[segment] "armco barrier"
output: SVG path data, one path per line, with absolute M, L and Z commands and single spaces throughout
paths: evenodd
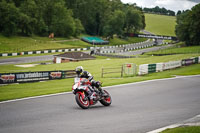
M 164 63 L 163 64 L 163 70 L 173 69 L 179 67 L 181 67 L 182 63 L 181 65 L 181 60 L 179 61 L 172 61 Z
M 76 76 L 75 70 L 68 70 L 62 71 L 62 70 L 60 71 L 46 71 L 32 72 L 28 72 L 12 73 L 0 73 L 0 84 L 18 83 L 33 82 L 37 81 L 50 80 L 59 79 L 72 78 Z

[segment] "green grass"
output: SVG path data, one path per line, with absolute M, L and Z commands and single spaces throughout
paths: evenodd
M 47 37 L 37 37 L 39 36 L 25 37 L 19 36 L 7 37 L 0 35 L 0 53 L 9 53 L 16 52 L 31 51 L 42 50 L 51 49 L 55 49 L 74 48 L 82 48 L 91 47 L 92 45 L 75 38 L 61 38 L 55 37 L 55 39 L 54 40 L 50 39 Z M 116 45 L 133 43 L 138 42 L 144 41 L 147 39 L 141 38 L 130 38 L 127 40 L 120 39 L 115 37 L 114 39 L 110 40 L 110 44 L 108 45 Z M 55 41 L 53 40 L 58 41 L 68 40 L 69 41 L 59 42 L 52 42 Z M 104 46 L 102 45 L 96 45 L 99 46 Z
M 155 51 L 146 53 L 144 54 L 151 55 L 159 55 L 174 54 L 199 54 L 200 52 L 200 46 L 196 46 L 184 47 L 179 47 L 179 44 L 178 46 L 176 45 L 175 47 L 171 47 L 166 49 Z
M 159 35 L 164 35 L 175 36 L 175 32 L 176 18 L 173 16 L 160 15 L 154 14 L 147 14 L 146 12 L 145 16 L 146 28 L 144 29 L 152 33 Z
M 101 68 L 104 67 L 111 67 L 120 66 L 125 63 L 134 63 L 138 65 L 143 64 L 153 63 L 166 62 L 170 61 L 179 60 L 187 58 L 200 56 L 200 54 L 181 54 L 177 55 L 161 56 L 152 56 L 137 58 L 131 58 L 121 59 L 115 58 L 108 60 L 103 57 L 103 59 L 91 60 L 76 62 L 64 63 L 58 64 L 42 65 L 38 65 L 32 68 L 23 68 L 17 67 L 14 65 L 0 65 L 0 73 L 18 72 L 37 71 L 64 70 L 69 70 L 73 69 L 77 66 L 81 65 L 86 69 L 95 75 L 95 77 L 100 77 Z
M 127 44 L 141 42 L 148 40 L 145 38 L 138 38 L 134 37 L 136 38 L 132 37 L 131 37 L 126 40 L 120 39 L 115 37 L 115 38 L 110 40 L 110 45 L 116 45 Z
M 153 63 L 164 62 L 183 59 L 185 58 L 194 57 L 200 56 L 200 54 L 186 54 L 182 55 L 175 55 L 165 56 L 159 57 L 153 56 L 146 58 L 119 59 L 112 59 L 108 60 L 104 58 L 95 60 L 82 61 L 78 62 L 70 63 L 55 64 L 45 65 L 38 65 L 32 68 L 23 68 L 17 67 L 13 65 L 1 65 L 0 68 L 0 73 L 7 72 L 18 72 L 37 71 L 60 70 L 74 70 L 76 66 L 83 66 L 87 71 L 91 72 L 94 77 L 95 80 L 99 80 L 103 82 L 103 86 L 107 86 L 135 82 L 147 80 L 164 78 L 173 77 L 173 75 L 185 75 L 200 74 L 200 64 L 198 64 L 173 70 L 166 71 L 159 73 L 153 73 L 148 75 L 142 76 L 130 77 L 126 77 L 120 78 L 120 73 L 117 75 L 113 75 L 111 76 L 115 78 L 101 78 L 101 73 L 102 67 L 113 67 L 120 66 L 125 63 L 134 63 L 138 65 L 141 64 Z M 60 80 L 56 80 L 44 82 L 27 83 L 19 84 L 15 84 L 3 86 L 0 86 L 0 101 L 26 97 L 42 95 L 62 92 L 71 91 L 71 88 L 73 83 L 73 79 L 64 79 Z
M 184 127 L 180 127 L 172 129 L 168 129 L 160 133 L 200 133 L 200 126 L 189 126 L 191 127 L 186 126 Z
M 68 48 L 76 48 L 76 45 L 75 47 L 74 42 L 76 42 L 76 44 L 80 44 L 85 46 L 86 44 L 88 47 L 88 44 L 84 42 L 79 40 L 75 41 L 70 41 L 65 44 L 57 42 L 52 42 L 52 39 L 50 39 L 47 37 L 25 37 L 19 36 L 7 37 L 0 35 L 0 53 L 4 53 L 9 52 L 7 53 L 16 52 L 29 51 L 40 50 L 51 49 Z M 69 40 L 69 38 L 56 38 L 56 40 Z

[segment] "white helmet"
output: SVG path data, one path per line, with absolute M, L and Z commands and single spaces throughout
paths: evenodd
M 75 70 L 77 74 L 79 74 L 83 72 L 83 67 L 82 66 L 78 66 L 78 68 L 77 66 Z

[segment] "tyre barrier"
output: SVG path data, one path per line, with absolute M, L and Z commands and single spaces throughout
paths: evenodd
M 138 49 L 146 48 L 154 46 L 153 42 L 149 43 L 151 44 L 144 44 L 147 43 L 151 40 L 148 40 L 143 42 L 138 43 L 128 44 L 123 45 L 111 46 L 97 47 L 95 48 L 99 49 L 100 53 L 102 54 L 107 53 L 105 54 L 110 53 L 116 53 L 121 52 L 119 53 L 124 52 L 135 50 Z M 144 45 L 142 46 L 137 46 L 139 45 Z
M 177 68 L 177 67 L 181 67 L 182 65 L 182 61 L 181 60 L 179 61 L 172 61 L 164 63 L 163 64 L 163 70 L 167 70 Z
M 168 70 L 178 68 L 182 66 L 186 66 L 194 64 L 196 64 L 200 63 L 200 56 L 198 57 L 193 57 L 188 59 L 184 59 L 176 61 L 172 61 L 163 63 L 147 64 L 145 64 L 139 65 L 139 68 L 138 75 L 144 75 L 149 73 L 160 72 L 166 70 Z
M 88 48 L 90 47 L 86 48 L 81 48 L 67 49 L 60 49 L 50 50 L 36 51 L 28 51 L 16 53 L 0 53 L 0 57 L 13 56 L 26 55 L 39 54 L 48 53 L 63 52 L 78 51 L 82 51 L 91 50 L 92 47 Z

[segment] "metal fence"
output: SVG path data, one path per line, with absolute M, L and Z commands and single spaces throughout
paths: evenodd
M 111 77 L 115 76 L 114 77 L 121 75 L 119 76 L 123 77 L 123 66 L 118 66 L 120 67 L 106 68 L 102 68 L 102 72 L 101 77 L 104 78 L 106 74 L 112 74 L 113 76 Z M 114 74 L 116 75 L 113 75 Z
M 121 76 L 119 77 L 128 76 L 135 76 L 137 73 L 136 64 L 132 63 L 127 63 L 125 64 L 124 64 L 121 66 L 109 68 L 102 68 L 102 70 L 101 77 L 103 78 L 106 76 L 104 75 L 108 75 L 109 73 L 109 77 L 117 77 Z

